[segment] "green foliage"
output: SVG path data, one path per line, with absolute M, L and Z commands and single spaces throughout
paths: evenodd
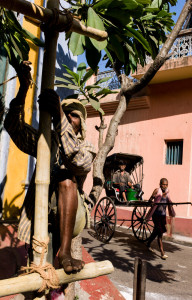
M 124 68 L 126 74 L 136 70 L 138 62 L 143 66 L 145 63 L 146 55 L 150 55 L 154 59 L 159 50 L 159 45 L 165 42 L 166 34 L 171 31 L 173 24 L 172 15 L 169 11 L 170 5 L 174 6 L 178 0 L 86 0 L 83 5 L 80 0 L 68 0 L 71 5 L 71 10 L 74 15 L 78 16 L 85 25 L 98 29 L 107 31 L 108 35 L 108 40 L 100 42 L 88 37 L 81 38 L 79 34 L 70 34 L 66 36 L 69 41 L 69 47 L 75 56 L 81 54 L 85 51 L 87 61 L 90 67 L 96 72 L 98 64 L 101 58 L 101 50 L 105 51 L 106 66 L 118 69 Z
M 22 28 L 20 24 L 12 11 L 9 11 L 3 8 L 0 8 L 0 39 L 1 45 L 3 45 L 7 53 L 7 55 L 9 59 L 9 63 L 17 70 L 19 63 L 24 60 L 28 60 L 28 56 L 30 48 L 28 43 L 27 40 L 29 40 L 34 44 L 38 46 L 43 46 L 45 45 L 41 41 L 28 31 Z
M 105 113 L 104 112 L 100 106 L 100 100 L 104 97 L 109 94 L 118 93 L 116 92 L 106 88 L 101 88 L 100 84 L 109 80 L 111 78 L 109 77 L 103 78 L 91 85 L 86 85 L 86 83 L 91 77 L 94 73 L 93 69 L 86 70 L 86 63 L 82 63 L 78 65 L 77 69 L 77 73 L 76 73 L 72 71 L 65 65 L 63 65 L 68 73 L 63 73 L 63 77 L 55 77 L 56 81 L 55 86 L 60 87 L 66 88 L 72 90 L 76 90 L 77 92 L 76 94 L 72 94 L 67 97 L 67 98 L 71 99 L 72 98 L 77 98 L 81 101 L 83 105 L 90 104 L 91 104 L 94 109 L 103 115 Z

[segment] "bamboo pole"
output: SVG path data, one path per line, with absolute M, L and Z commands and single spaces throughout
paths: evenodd
M 37 158 L 36 173 L 35 182 L 36 186 L 35 201 L 35 211 L 34 234 L 35 238 L 43 242 L 47 242 L 48 238 L 48 195 L 50 179 L 50 168 L 51 146 L 51 117 L 49 113 L 40 111 L 39 131 L 40 135 L 38 142 L 37 151 Z M 50 31 L 46 34 L 45 32 L 45 48 L 43 64 L 42 79 L 41 90 L 48 88 L 54 88 L 55 63 L 56 61 L 56 52 L 58 33 Z M 48 0 L 47 5 L 48 8 L 58 8 L 59 4 L 59 0 Z M 34 263 L 39 265 L 41 255 L 34 251 Z M 46 260 L 47 252 L 44 256 L 44 263 Z
M 2 280 L 0 282 L 0 297 L 21 293 L 38 290 L 41 287 L 43 280 L 38 273 L 34 273 L 32 274 L 26 275 L 8 279 Z M 94 278 L 99 276 L 106 275 L 114 271 L 113 265 L 110 261 L 106 260 L 106 261 L 99 262 L 86 264 L 84 268 L 79 272 L 75 274 L 71 274 L 67 275 L 64 271 L 65 270 L 61 269 L 56 270 L 60 285 L 69 283 L 82 280 Z
M 51 20 L 53 16 L 53 12 L 48 8 L 45 8 L 29 2 L 24 0 L 0 0 L 0 6 L 13 11 L 18 12 L 25 15 L 39 20 L 43 22 L 47 22 Z M 91 27 L 87 27 L 80 22 L 79 20 L 75 19 L 73 19 L 72 25 L 70 31 L 76 32 L 100 41 L 106 40 L 108 36 L 107 32 L 96 29 Z M 66 16 L 61 14 L 59 16 L 58 25 L 65 24 L 63 25 L 68 24 L 68 20 Z

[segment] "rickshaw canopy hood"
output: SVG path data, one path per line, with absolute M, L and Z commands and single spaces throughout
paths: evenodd
M 126 171 L 130 173 L 138 167 L 143 164 L 143 157 L 138 155 L 123 153 L 115 153 L 107 157 L 104 166 L 104 175 L 106 171 L 107 172 L 112 172 L 118 169 L 119 167 L 119 161 L 123 160 L 124 163 L 125 161 L 126 167 Z

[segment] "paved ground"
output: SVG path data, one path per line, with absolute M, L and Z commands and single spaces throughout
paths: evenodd
M 154 300 L 152 299 L 167 300 L 192 300 L 192 282 L 191 278 L 192 262 L 192 247 L 183 245 L 175 242 L 164 241 L 164 248 L 169 258 L 165 261 L 160 258 L 156 240 L 152 244 L 155 250 L 155 253 L 151 253 L 146 249 L 145 245 L 137 241 L 130 231 L 122 229 L 116 231 L 115 235 L 109 244 L 103 244 L 94 238 L 95 234 L 93 230 L 84 230 L 83 235 L 83 245 L 85 248 L 95 261 L 99 261 L 109 259 L 113 264 L 116 270 L 108 277 L 121 292 L 125 299 L 132 299 L 132 292 L 134 268 L 134 263 L 135 257 L 139 257 L 147 262 L 146 300 Z

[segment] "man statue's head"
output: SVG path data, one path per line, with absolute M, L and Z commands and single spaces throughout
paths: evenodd
M 80 101 L 76 99 L 65 99 L 61 101 L 62 108 L 67 117 L 69 122 L 72 126 L 75 133 L 78 137 L 79 138 L 85 139 L 86 133 L 86 127 L 85 122 L 87 115 L 86 109 Z

